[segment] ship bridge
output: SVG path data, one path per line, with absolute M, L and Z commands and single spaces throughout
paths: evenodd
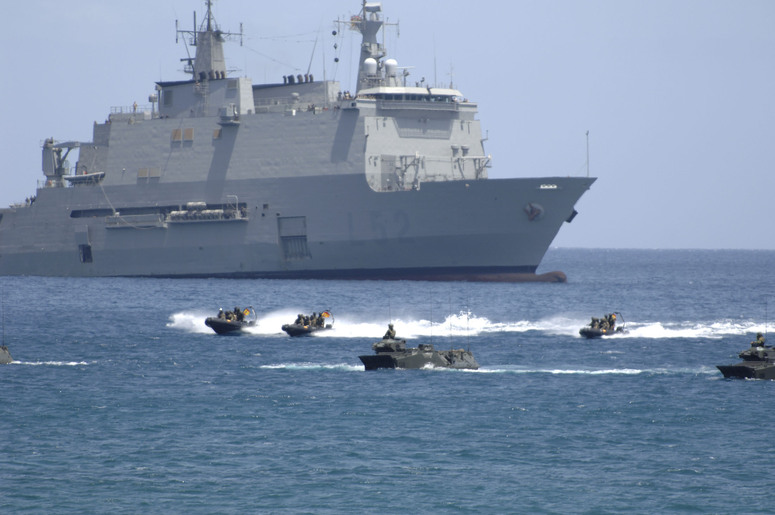
M 358 99 L 367 99 L 378 100 L 380 108 L 395 108 L 431 110 L 435 109 L 446 110 L 456 110 L 459 103 L 463 102 L 462 94 L 458 90 L 443 88 L 430 88 L 397 86 L 382 86 L 363 90 L 358 93 Z

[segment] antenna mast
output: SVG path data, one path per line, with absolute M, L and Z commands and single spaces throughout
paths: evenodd
M 241 47 L 243 42 L 243 28 L 241 23 L 239 33 L 225 32 L 220 30 L 212 12 L 213 0 L 205 0 L 207 9 L 204 22 L 198 27 L 195 11 L 193 16 L 194 23 L 193 30 L 182 30 L 178 28 L 178 23 L 176 19 L 176 42 L 178 42 L 178 35 L 188 36 L 191 45 L 197 48 L 195 58 L 188 57 L 180 60 L 187 63 L 184 71 L 191 74 L 194 80 L 207 80 L 222 79 L 226 77 L 225 61 L 222 44 L 227 38 L 239 36 Z
M 362 89 L 382 85 L 386 79 L 382 60 L 387 54 L 383 43 L 378 42 L 378 33 L 382 29 L 384 42 L 384 26 L 396 26 L 398 32 L 398 22 L 392 23 L 382 20 L 382 8 L 380 3 L 369 3 L 363 0 L 360 14 L 351 16 L 349 20 L 336 20 L 335 23 L 340 26 L 349 24 L 349 28 L 362 34 L 361 50 L 359 60 L 359 68 L 356 93 Z M 372 68 L 376 63 L 376 69 Z
M 589 151 L 589 130 L 587 130 L 586 133 L 586 159 L 587 177 L 589 177 L 590 173 Z

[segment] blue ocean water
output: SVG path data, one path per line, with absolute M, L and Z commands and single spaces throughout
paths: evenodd
M 734 363 L 757 331 L 768 331 L 775 308 L 775 251 L 687 251 L 551 249 L 538 272 L 564 270 L 570 280 L 565 284 L 428 283 L 424 282 L 0 278 L 4 340 L 16 361 L 0 368 L 0 476 L 2 512 L 79 513 L 772 513 L 775 499 L 769 474 L 775 462 L 775 445 L 767 430 L 775 425 L 775 381 L 724 380 L 714 365 Z M 432 342 L 437 348 L 470 348 L 482 368 L 477 371 L 429 370 L 364 371 L 357 355 L 369 353 L 391 319 L 408 343 Z M 216 336 L 202 322 L 219 309 L 251 304 L 259 315 L 259 325 L 242 336 Z M 335 313 L 334 330 L 316 337 L 291 339 L 279 330 L 298 313 L 325 310 Z M 601 341 L 583 341 L 577 332 L 590 318 L 621 311 L 630 333 Z

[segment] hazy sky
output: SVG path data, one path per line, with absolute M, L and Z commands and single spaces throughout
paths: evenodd
M 410 79 L 457 87 L 469 100 L 477 102 L 486 136 L 485 151 L 493 156 L 492 178 L 552 175 L 586 175 L 586 130 L 589 134 L 591 175 L 600 178 L 576 206 L 579 214 L 571 225 L 565 224 L 554 244 L 563 247 L 701 248 L 775 249 L 775 1 L 771 0 L 451 0 L 383 0 L 383 10 L 389 21 L 400 25 L 385 32 L 389 55 L 412 69 Z M 0 173 L 0 207 L 33 195 L 38 181 L 42 180 L 40 147 L 44 139 L 91 141 L 93 121 L 104 121 L 113 106 L 145 105 L 156 80 L 185 80 L 180 59 L 186 55 L 186 46 L 175 43 L 175 20 L 190 30 L 195 9 L 201 22 L 204 0 L 83 0 L 73 3 L 56 0 L 6 2 L 0 44 L 1 131 L 5 150 Z M 344 37 L 332 37 L 333 20 L 359 12 L 360 0 L 296 0 L 292 2 L 216 0 L 214 13 L 222 30 L 237 31 L 242 22 L 245 40 L 226 44 L 227 67 L 257 83 L 281 81 L 284 74 L 312 72 L 316 79 L 337 79 L 344 89 L 354 90 L 358 34 L 345 30 Z

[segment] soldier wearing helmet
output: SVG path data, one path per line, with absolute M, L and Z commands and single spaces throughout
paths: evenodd
M 752 341 L 751 344 L 752 347 L 764 347 L 765 343 L 765 338 L 764 338 L 762 333 L 758 331 L 756 340 Z
M 388 329 L 387 331 L 383 337 L 383 339 L 395 339 L 396 334 L 396 330 L 395 332 L 392 322 L 388 325 Z

